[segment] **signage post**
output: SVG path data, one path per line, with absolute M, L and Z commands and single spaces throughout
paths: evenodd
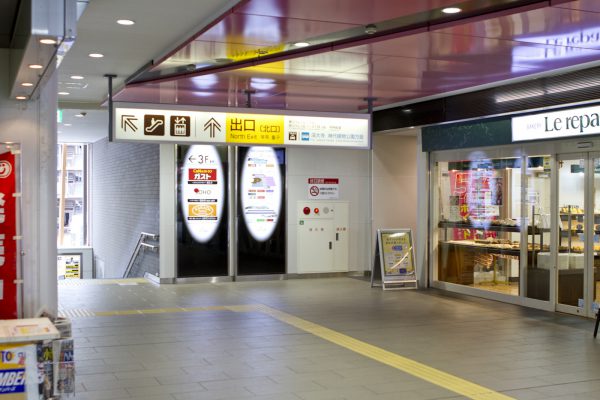
M 414 248 L 412 238 L 412 233 L 410 229 L 378 229 L 376 237 L 376 252 L 371 277 L 371 287 L 380 286 L 385 290 L 404 289 L 417 289 L 418 285 L 414 254 Z

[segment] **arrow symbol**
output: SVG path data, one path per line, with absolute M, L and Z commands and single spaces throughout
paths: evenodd
M 191 163 L 194 163 L 196 159 L 192 154 L 188 159 Z
M 221 129 L 221 125 L 213 118 L 212 118 L 207 122 L 205 123 L 204 127 L 204 131 L 205 131 L 209 130 L 210 133 L 210 137 L 213 138 L 215 137 L 215 130 L 219 131 L 220 133 Z
M 134 115 L 122 115 L 121 118 L 121 130 L 122 128 L 124 132 L 127 132 L 127 128 L 128 128 L 134 132 L 138 131 L 137 130 L 137 127 L 134 122 L 138 120 Z

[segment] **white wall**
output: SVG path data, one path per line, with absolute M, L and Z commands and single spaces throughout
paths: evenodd
M 370 216 L 369 212 L 370 204 L 370 170 L 369 165 L 370 159 L 368 150 L 322 149 L 288 148 L 287 153 L 287 249 L 287 273 L 297 273 L 297 227 L 297 200 L 308 200 L 307 179 L 312 177 L 327 178 L 339 178 L 339 200 L 350 201 L 350 240 L 349 271 L 361 271 L 370 270 Z
M 375 244 L 376 229 L 411 228 L 413 233 L 413 241 L 420 285 L 426 281 L 426 266 L 425 261 L 426 241 L 427 201 L 428 191 L 426 185 L 426 170 L 427 166 L 425 154 L 420 152 L 420 144 L 417 136 L 391 135 L 375 135 L 373 139 L 373 214 L 372 243 Z M 419 130 L 415 130 L 414 134 L 419 135 Z M 373 244 L 373 254 L 375 249 Z M 418 194 L 418 185 L 420 189 Z
M 24 275 L 24 317 L 30 317 L 43 307 L 52 312 L 57 311 L 56 242 L 56 223 L 57 219 L 56 200 L 56 127 L 57 83 L 56 76 L 50 79 L 41 93 L 39 99 L 22 102 L 9 99 L 9 70 L 10 52 L 6 49 L 0 49 L 0 141 L 13 141 L 21 144 L 22 217 L 22 248 L 24 252 L 22 259 Z

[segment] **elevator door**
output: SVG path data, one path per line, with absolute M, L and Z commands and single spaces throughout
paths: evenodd
M 595 153 L 575 153 L 559 155 L 558 159 L 558 254 L 556 254 L 557 289 L 557 310 L 590 317 L 594 315 L 595 305 L 599 302 L 596 298 L 600 260 L 600 228 L 600 155 Z

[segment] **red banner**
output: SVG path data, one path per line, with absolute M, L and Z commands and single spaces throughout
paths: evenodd
M 15 238 L 16 234 L 16 204 L 14 194 L 16 190 L 16 176 L 14 168 L 15 164 L 15 156 L 9 152 L 7 153 L 0 154 L 0 319 L 10 319 L 17 318 L 17 285 L 14 283 L 17 278 L 17 250 Z

